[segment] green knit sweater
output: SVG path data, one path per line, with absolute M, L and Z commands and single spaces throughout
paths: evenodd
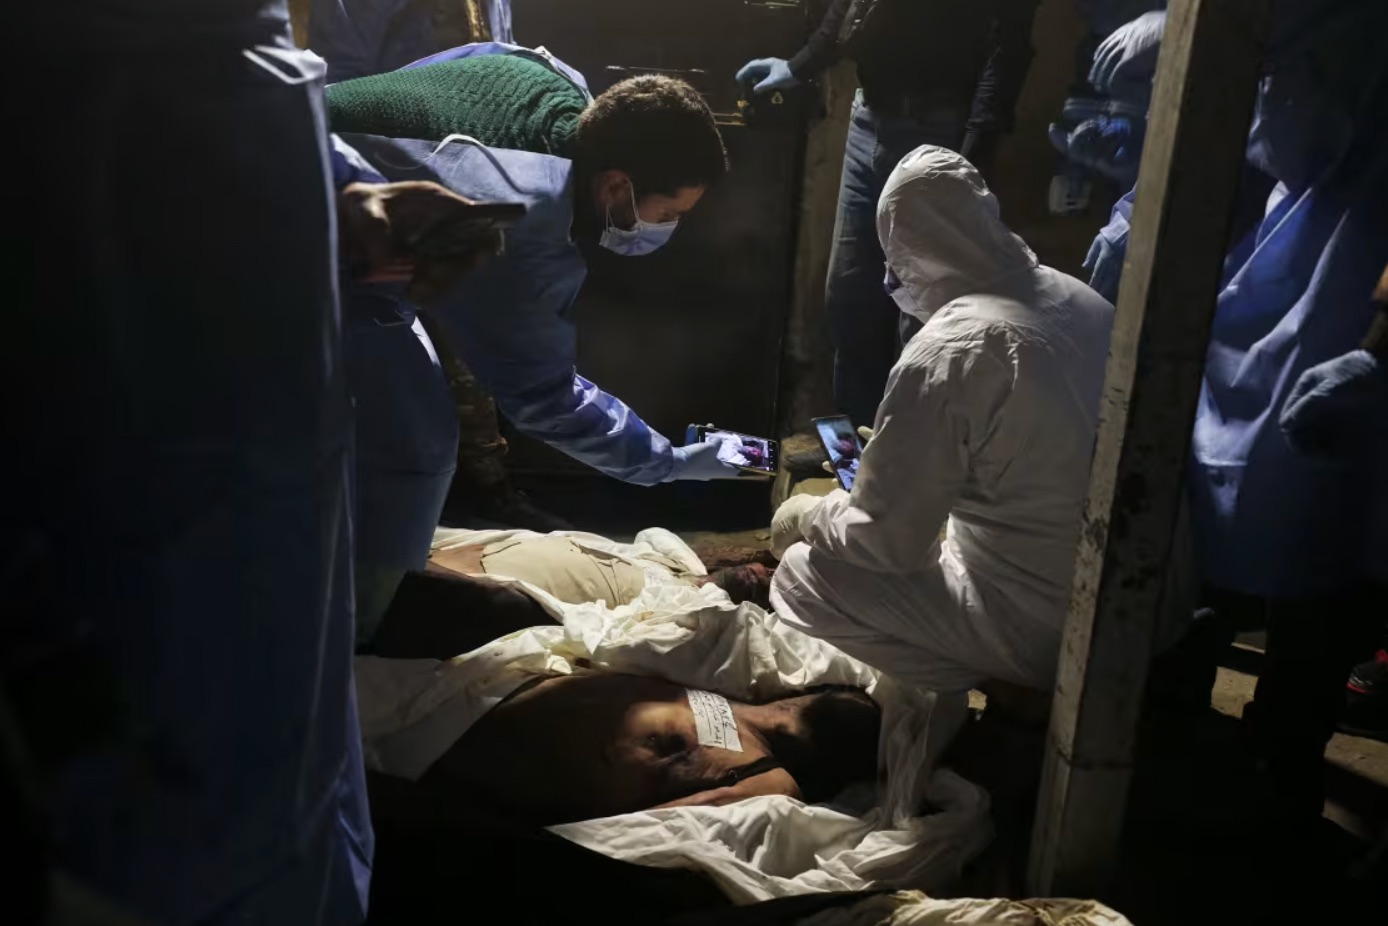
M 346 81 L 327 87 L 326 96 L 331 131 L 439 141 L 450 134 L 465 134 L 488 146 L 569 157 L 570 146 L 586 103 L 583 93 L 564 77 L 540 63 L 519 55 L 488 55 L 449 61 Z

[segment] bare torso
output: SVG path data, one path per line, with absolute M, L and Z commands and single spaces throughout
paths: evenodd
M 743 751 L 698 745 L 694 715 L 683 687 L 658 679 L 616 674 L 593 674 L 545 679 L 500 704 L 467 731 L 427 773 L 434 783 L 466 788 L 469 796 L 513 817 L 542 825 L 606 816 L 671 804 L 721 804 L 765 793 L 799 794 L 794 781 L 784 769 L 776 768 L 738 781 L 738 770 L 772 757 L 764 742 L 747 719 L 757 708 L 731 701 Z

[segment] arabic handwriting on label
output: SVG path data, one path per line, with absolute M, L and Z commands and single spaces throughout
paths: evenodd
M 695 718 L 698 745 L 715 747 L 737 752 L 743 751 L 731 705 L 728 700 L 719 694 L 687 688 L 688 699 Z

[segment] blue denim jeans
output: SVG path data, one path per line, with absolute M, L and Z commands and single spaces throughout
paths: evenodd
M 877 115 L 865 104 L 860 91 L 855 99 L 847 137 L 837 213 L 826 285 L 826 306 L 835 348 L 834 395 L 837 411 L 850 417 L 856 425 L 871 425 L 905 334 L 900 313 L 883 288 L 885 258 L 876 231 L 876 205 L 891 171 L 906 154 L 923 145 L 935 145 L 957 150 L 968 113 L 967 105 L 943 104 L 906 117 Z

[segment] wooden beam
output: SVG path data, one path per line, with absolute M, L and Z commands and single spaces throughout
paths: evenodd
M 803 165 L 791 303 L 787 314 L 778 377 L 778 431 L 782 438 L 810 427 L 811 418 L 829 413 L 833 408 L 832 387 L 834 350 L 828 334 L 830 326 L 825 307 L 825 282 L 835 225 L 845 144 L 857 82 L 855 67 L 851 61 L 842 61 L 822 75 L 820 81 L 824 95 L 825 117 L 809 122 Z
M 308 28 L 311 10 L 311 0 L 288 0 L 289 14 L 294 42 L 300 48 L 306 48 L 308 40 Z
M 1027 886 L 1032 894 L 1092 896 L 1103 888 L 1115 865 L 1133 762 L 1135 738 L 1174 531 L 1183 497 L 1187 454 L 1262 53 L 1268 0 L 1171 0 L 1159 61 L 1102 401 L 1088 496 L 1081 526 L 1071 603 L 1064 634 L 1031 852 Z

